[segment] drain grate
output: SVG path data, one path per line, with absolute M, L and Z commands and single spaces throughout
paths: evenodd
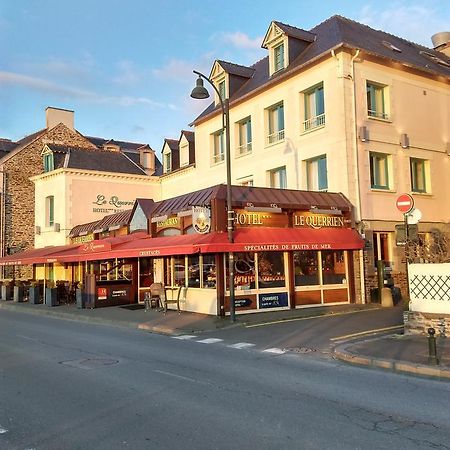
M 114 359 L 106 358 L 83 358 L 83 359 L 64 361 L 60 362 L 60 364 L 78 368 L 89 369 L 93 369 L 101 367 L 114 365 L 119 363 L 119 361 Z
M 291 348 L 290 351 L 297 353 L 305 354 L 308 353 L 316 352 L 318 350 L 314 348 L 304 347 L 298 347 L 296 348 Z

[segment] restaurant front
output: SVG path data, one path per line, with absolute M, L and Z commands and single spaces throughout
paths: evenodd
M 234 219 L 233 242 L 229 242 L 226 231 L 226 187 L 220 185 L 156 203 L 146 216 L 147 229 L 119 237 L 73 245 L 50 256 L 58 264 L 63 265 L 79 279 L 85 274 L 95 275 L 97 306 L 124 303 L 142 303 L 152 284 L 156 282 L 166 287 L 166 296 L 177 296 L 180 287 L 187 287 L 181 310 L 221 316 L 229 313 L 228 258 L 231 253 L 234 261 L 235 307 L 237 314 L 356 302 L 355 272 L 360 268 L 353 260 L 363 245 L 363 240 L 353 228 L 352 205 L 342 194 L 232 186 Z M 131 214 L 129 222 L 137 220 Z

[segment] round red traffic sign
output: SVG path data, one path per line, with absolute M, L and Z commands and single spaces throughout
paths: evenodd
M 411 211 L 414 207 L 414 200 L 412 196 L 406 193 L 404 193 L 399 196 L 396 201 L 396 206 L 398 210 L 404 214 L 405 214 Z

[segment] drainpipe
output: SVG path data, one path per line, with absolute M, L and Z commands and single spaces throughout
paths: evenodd
M 361 204 L 360 177 L 359 170 L 358 137 L 357 114 L 356 92 L 355 71 L 355 61 L 358 57 L 360 53 L 360 49 L 357 49 L 355 54 L 352 57 L 350 62 L 351 74 L 343 77 L 352 81 L 353 113 L 354 130 L 353 149 L 354 159 L 356 167 L 356 171 L 355 175 L 356 181 L 356 203 L 357 213 L 355 218 L 355 222 L 360 223 L 362 222 Z M 361 302 L 366 304 L 365 293 L 364 266 L 364 257 L 363 250 L 359 250 L 360 285 L 361 297 Z M 333 48 L 330 53 L 337 61 L 338 59 Z

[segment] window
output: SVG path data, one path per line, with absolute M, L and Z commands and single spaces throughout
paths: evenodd
M 46 226 L 53 226 L 54 224 L 54 196 L 49 196 L 47 197 L 46 198 L 46 210 L 45 208 L 46 214 Z
M 238 180 L 238 184 L 241 186 L 253 186 L 254 184 L 253 178 L 246 178 L 244 179 Z
M 284 257 L 283 252 L 260 252 L 258 255 L 258 285 L 259 289 L 281 287 L 285 286 Z
M 426 161 L 421 159 L 411 158 L 410 161 L 411 186 L 411 191 L 418 193 L 423 193 L 427 192 L 426 173 Z
M 274 59 L 274 63 L 273 61 L 274 67 L 274 72 L 284 69 L 285 65 L 284 60 L 284 45 L 283 43 L 273 48 L 275 49 L 273 51 Z
M 391 266 L 391 264 L 389 238 L 390 233 L 384 232 L 373 232 L 373 238 L 374 260 L 376 267 L 376 262 L 380 260 L 384 262 L 386 266 Z
M 324 155 L 306 162 L 307 174 L 307 189 L 316 191 L 328 189 L 327 174 L 327 160 L 325 155 Z
M 386 106 L 386 97 L 387 87 L 385 86 L 373 83 L 367 82 L 367 100 L 368 116 L 378 118 L 384 119 L 388 119 L 388 112 Z
M 218 132 L 214 133 L 213 138 L 213 148 L 212 159 L 211 163 L 214 164 L 224 161 L 225 147 L 225 134 L 223 129 Z
M 164 172 L 167 173 L 171 171 L 172 161 L 171 152 L 164 154 Z
M 180 146 L 180 167 L 183 167 L 189 165 L 189 145 L 187 144 Z
M 53 153 L 47 153 L 43 155 L 44 172 L 54 171 L 54 157 Z
M 318 258 L 319 252 L 313 251 L 294 251 L 293 254 L 294 263 L 295 281 L 295 285 L 298 286 L 319 285 L 319 268 Z
M 371 188 L 376 189 L 389 189 L 388 164 L 388 155 L 384 154 L 376 153 L 370 153 L 370 168 Z
M 304 109 L 305 119 L 303 123 L 303 131 L 307 131 L 316 128 L 321 127 L 325 125 L 324 95 L 323 83 L 315 87 L 308 90 L 304 92 Z
M 225 80 L 223 80 L 219 82 L 217 87 L 219 92 L 222 99 L 223 100 L 225 100 L 226 96 L 226 87 Z M 220 104 L 220 99 L 219 102 Z
M 237 151 L 237 156 L 245 155 L 252 151 L 252 137 L 251 122 L 251 118 L 249 117 L 238 123 L 239 139 L 239 145 Z
M 283 140 L 285 135 L 284 128 L 284 111 L 283 102 L 273 106 L 268 109 L 268 125 L 269 131 L 267 139 L 267 144 L 271 144 Z
M 285 167 L 281 167 L 273 170 L 269 172 L 269 181 L 270 187 L 275 188 L 286 189 L 287 187 L 286 169 Z

